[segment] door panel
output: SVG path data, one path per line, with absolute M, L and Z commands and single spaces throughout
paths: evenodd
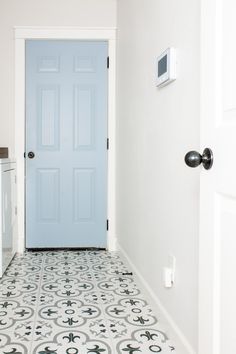
M 107 191 L 107 149 L 106 145 L 107 135 L 107 43 L 102 41 L 95 42 L 89 41 L 61 41 L 29 40 L 26 44 L 26 247 L 32 248 L 83 247 L 106 247 Z M 36 156 L 32 159 L 28 158 L 28 151 L 33 151 Z
M 94 87 L 89 87 L 78 86 L 73 90 L 75 91 L 74 98 L 74 150 L 87 149 L 94 149 L 94 142 L 95 126 L 94 128 L 95 120 L 95 102 Z
M 53 150 L 59 149 L 60 136 L 59 135 L 60 118 L 59 114 L 60 110 L 59 103 L 59 86 L 49 87 L 39 87 L 37 94 L 38 116 L 37 117 L 37 148 L 40 150 L 54 149 Z
M 49 222 L 58 223 L 60 214 L 60 169 L 36 169 L 36 189 L 37 187 L 36 202 L 37 202 L 36 207 L 37 221 L 38 223 L 45 222 Z
M 235 246 L 236 218 L 236 197 L 232 198 L 222 196 L 220 202 L 220 221 L 221 219 L 220 228 L 220 257 L 222 260 L 221 268 L 220 295 L 220 306 L 219 310 L 220 324 L 220 331 L 221 335 L 220 342 L 220 349 L 219 353 L 231 353 L 235 352 L 235 348 L 232 348 L 232 344 L 235 340 L 235 332 L 234 325 L 236 313 L 235 299 L 236 295 L 235 276 L 232 281 L 232 270 L 236 269 Z
M 95 198 L 94 191 L 95 171 L 92 169 L 75 169 L 74 172 L 74 222 L 88 221 L 92 222 L 94 219 L 94 214 Z M 83 201 L 87 201 L 86 203 Z

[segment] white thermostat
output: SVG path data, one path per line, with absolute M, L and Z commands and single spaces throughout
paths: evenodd
M 176 52 L 175 48 L 167 48 L 157 59 L 157 80 L 156 84 L 159 88 L 160 87 L 164 86 L 170 83 L 176 79 Z

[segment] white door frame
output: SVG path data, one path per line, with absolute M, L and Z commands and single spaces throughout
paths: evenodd
M 18 205 L 18 239 L 16 251 L 23 252 L 25 248 L 25 161 L 24 157 L 25 147 L 25 40 L 32 39 L 90 40 L 106 40 L 108 43 L 108 54 L 110 58 L 110 65 L 108 77 L 108 136 L 110 140 L 108 155 L 108 208 L 109 230 L 107 236 L 107 246 L 109 250 L 116 250 L 115 217 L 115 166 L 116 148 L 115 137 L 115 98 L 116 76 L 116 28 L 92 28 L 70 27 L 26 27 L 18 26 L 14 28 L 15 36 L 15 156 L 17 160 L 17 180 L 18 189 L 17 193 Z

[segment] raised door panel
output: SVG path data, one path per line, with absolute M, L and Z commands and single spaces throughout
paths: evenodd
M 83 86 L 79 85 L 74 88 L 74 150 L 86 149 L 90 149 L 90 150 L 94 148 L 95 141 L 95 109 L 96 111 L 95 102 L 95 89 L 91 86 Z
M 60 119 L 59 96 L 59 86 L 48 86 L 38 87 L 37 92 L 37 139 L 37 145 L 39 150 L 57 150 L 59 147 Z
M 95 169 L 84 169 L 80 168 L 74 170 L 74 189 L 73 193 L 74 197 L 74 222 L 94 222 L 95 200 Z
M 39 73 L 55 73 L 59 72 L 60 68 L 59 70 L 60 59 L 59 56 L 39 56 L 37 60 L 38 66 L 37 64 L 37 69 Z
M 74 59 L 74 71 L 77 73 L 94 73 L 96 70 L 96 59 L 95 57 L 87 56 L 75 56 Z
M 234 273 L 234 269 L 236 269 L 235 247 L 233 245 L 235 244 L 236 224 L 236 199 L 226 195 L 224 196 L 218 196 L 217 201 L 218 208 L 216 209 L 217 213 L 216 217 L 218 221 L 217 233 L 214 237 L 218 240 L 216 252 L 217 257 L 217 271 L 218 281 L 216 291 L 219 291 L 218 298 L 219 312 L 218 316 L 219 322 L 219 331 L 221 334 L 220 349 L 219 353 L 223 354 L 226 353 L 234 353 L 234 348 L 231 347 L 235 339 L 235 329 L 232 324 L 235 322 L 236 312 L 235 300 L 236 296 L 236 290 Z
M 36 177 L 37 195 L 36 199 L 37 207 L 37 222 L 58 223 L 60 218 L 60 170 L 59 168 L 55 169 L 48 169 L 37 169 L 37 179 Z

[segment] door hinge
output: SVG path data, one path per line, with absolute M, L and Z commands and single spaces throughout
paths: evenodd
M 109 70 L 110 64 L 110 60 L 108 55 L 107 60 L 107 67 Z
M 24 158 L 26 158 L 26 152 L 24 152 Z
M 109 150 L 109 138 L 107 138 L 107 150 Z
M 17 215 L 18 210 L 17 209 L 17 205 L 15 208 L 15 215 Z
M 106 223 L 107 227 L 107 232 L 109 229 L 109 222 L 108 218 Z

